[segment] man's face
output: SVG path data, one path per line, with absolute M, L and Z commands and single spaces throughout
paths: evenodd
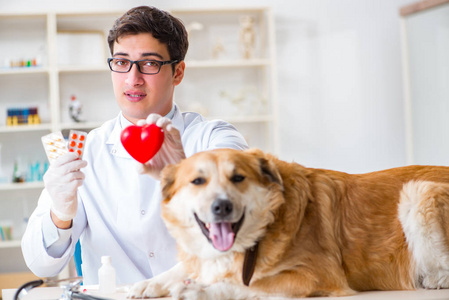
M 134 123 L 140 119 L 144 119 L 151 113 L 157 113 L 163 116 L 171 111 L 173 100 L 174 87 L 180 83 L 183 77 L 184 73 L 185 64 L 182 62 L 175 65 L 175 72 L 172 71 L 172 65 L 163 65 L 159 73 L 154 75 L 149 75 L 140 73 L 135 63 L 128 73 L 123 73 L 111 72 L 114 93 L 118 104 L 125 118 Z M 150 59 L 162 61 L 166 61 L 170 60 L 168 50 L 166 45 L 161 43 L 149 33 L 141 33 L 134 35 L 129 35 L 122 37 L 114 43 L 113 54 L 113 58 L 124 58 L 135 61 L 145 59 Z

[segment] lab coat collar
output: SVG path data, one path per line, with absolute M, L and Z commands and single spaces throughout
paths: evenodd
M 121 157 L 132 158 L 129 154 L 124 148 L 121 142 L 120 137 L 122 130 L 128 126 L 133 125 L 132 123 L 123 116 L 121 111 L 115 121 L 114 127 L 106 143 L 109 145 L 113 145 L 111 152 L 111 154 Z M 174 125 L 180 132 L 181 137 L 184 131 L 184 124 L 182 115 L 178 107 L 174 104 L 172 109 L 169 114 L 166 115 L 166 117 L 171 117 L 173 126 Z
M 113 145 L 111 150 L 111 154 L 115 156 L 128 158 L 132 158 L 129 154 L 124 148 L 120 140 L 120 137 L 122 129 L 130 125 L 132 125 L 132 123 L 125 118 L 122 113 L 121 111 L 118 116 L 115 120 L 113 129 L 109 137 L 106 142 L 107 145 Z
M 184 119 L 182 114 L 177 105 L 175 103 L 174 108 L 174 113 L 171 119 L 172 119 L 172 123 L 175 128 L 179 130 L 181 138 L 183 135 L 185 127 L 184 124 Z

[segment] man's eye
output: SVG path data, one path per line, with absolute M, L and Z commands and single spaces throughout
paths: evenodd
M 145 61 L 145 62 L 144 66 L 149 67 L 157 67 L 159 66 L 158 62 L 154 61 Z
M 205 183 L 207 181 L 203 178 L 201 177 L 197 177 L 199 178 L 196 178 L 192 181 L 191 182 L 192 184 L 197 185 L 201 185 Z
M 116 59 L 115 61 L 114 59 L 114 64 L 118 66 L 124 66 L 128 65 L 129 62 L 125 60 Z

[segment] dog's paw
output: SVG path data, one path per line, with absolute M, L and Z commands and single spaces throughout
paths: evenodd
M 154 280 L 151 279 L 143 281 L 137 283 L 132 286 L 128 293 L 127 298 L 152 298 L 159 297 L 168 296 L 169 291 L 161 284 Z
M 184 300 L 206 300 L 210 299 L 204 289 L 204 286 L 196 283 L 190 280 L 186 280 L 184 283 L 180 283 L 174 286 L 171 292 L 173 299 Z

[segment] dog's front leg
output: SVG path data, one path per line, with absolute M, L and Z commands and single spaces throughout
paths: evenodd
M 235 300 L 258 299 L 263 296 L 267 296 L 267 294 L 262 294 L 249 288 L 242 285 L 238 285 L 225 282 L 219 282 L 209 285 L 204 285 L 191 281 L 192 282 L 186 281 L 183 285 L 179 285 L 174 289 L 171 292 L 174 299 L 193 300 Z
M 147 298 L 164 297 L 169 295 L 172 288 L 181 284 L 186 280 L 188 276 L 186 273 L 184 266 L 182 262 L 180 262 L 170 269 L 150 279 L 139 282 L 133 285 L 128 294 L 127 298 Z

